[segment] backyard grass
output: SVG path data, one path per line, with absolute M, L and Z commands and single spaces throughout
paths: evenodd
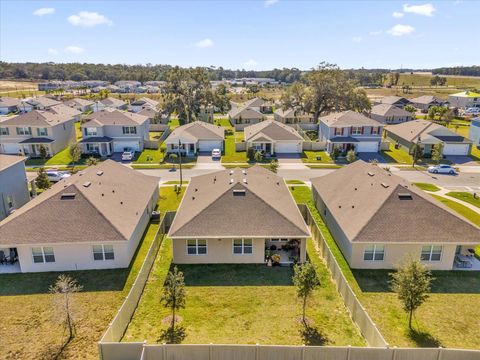
M 238 152 L 235 151 L 235 134 L 230 134 L 232 135 L 226 135 L 225 138 L 225 146 L 224 153 L 222 156 L 221 162 L 224 163 L 245 163 L 247 162 L 246 151 Z
M 169 211 L 175 211 L 178 207 L 185 191 L 184 186 L 179 193 L 176 192 L 174 186 L 170 187 L 160 187 L 160 194 L 158 210 L 162 213 Z
M 323 163 L 332 164 L 334 163 L 330 156 L 324 151 L 303 151 L 301 158 L 303 162 L 310 163 Z
M 235 141 L 238 142 L 242 142 L 244 139 L 244 132 L 242 131 L 236 131 L 234 134 Z
M 80 121 L 75 123 L 75 128 L 76 138 L 77 142 L 82 139 L 82 133 L 81 129 L 80 125 L 81 127 L 81 123 Z
M 473 205 L 479 208 L 480 208 L 480 199 L 478 196 L 474 197 L 473 194 L 466 192 L 450 192 L 445 195 L 464 201 Z
M 31 159 L 26 160 L 26 166 L 45 165 L 72 165 L 72 159 L 70 155 L 69 147 L 67 147 L 50 158 L 44 160 L 39 158 Z M 80 165 L 85 164 L 87 157 L 82 157 L 75 165 Z
M 153 141 L 158 141 L 162 135 L 163 133 L 163 131 L 153 131 L 149 132 L 149 139 Z
M 286 184 L 293 185 L 305 185 L 305 182 L 298 180 L 286 180 Z
M 175 118 L 171 118 L 168 122 L 168 123 L 170 130 L 172 130 L 179 126 L 180 126 L 179 121 L 179 119 Z
M 425 191 L 435 192 L 440 191 L 440 188 L 433 184 L 427 183 L 414 183 L 414 185 L 421 189 Z
M 385 150 L 381 151 L 381 153 L 385 158 L 388 162 L 394 163 L 405 164 L 412 164 L 413 160 L 410 154 L 400 149 L 395 149 L 395 148 L 394 144 L 390 144 L 389 150 Z
M 480 213 L 476 212 L 465 206 L 453 200 L 448 199 L 444 197 L 436 195 L 431 195 L 434 197 L 445 205 L 449 207 L 453 210 L 461 215 L 473 223 L 480 227 Z

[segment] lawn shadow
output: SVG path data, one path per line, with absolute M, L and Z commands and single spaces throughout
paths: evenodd
M 184 273 L 185 281 L 186 286 L 292 286 L 293 269 L 290 267 L 268 267 L 263 264 L 207 264 L 191 265 L 181 264 L 177 265 L 172 264 L 170 270 L 171 272 L 176 265 L 178 269 Z
M 323 346 L 327 344 L 328 342 L 328 338 L 318 330 L 319 329 L 310 325 L 305 325 L 299 330 L 301 338 L 302 338 L 303 342 L 305 345 L 314 346 Z
M 186 336 L 186 329 L 182 326 L 175 326 L 173 329 L 170 325 L 167 329 L 163 330 L 162 331 L 160 336 L 157 340 L 157 344 L 158 343 L 179 344 L 182 343 Z
M 413 341 L 414 341 L 417 347 L 427 347 L 434 348 L 442 346 L 441 342 L 436 338 L 429 333 L 413 329 L 409 329 L 407 333 L 407 337 Z

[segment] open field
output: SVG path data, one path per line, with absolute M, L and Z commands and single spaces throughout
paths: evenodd
M 413 86 L 426 86 L 430 87 L 430 80 L 436 76 L 431 74 L 409 73 L 400 74 L 398 85 L 402 86 L 403 84 Z M 458 76 L 451 76 L 437 75 L 447 79 L 446 87 L 451 87 L 459 89 L 461 88 L 476 87 L 480 87 L 480 77 Z M 440 88 L 445 88 L 443 87 L 437 87 Z

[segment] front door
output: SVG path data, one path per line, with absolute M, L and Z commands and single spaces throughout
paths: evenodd
M 265 152 L 269 154 L 271 153 L 271 143 L 266 143 L 265 146 Z
M 195 150 L 195 148 L 194 144 L 189 144 L 189 153 L 190 153 L 194 154 Z

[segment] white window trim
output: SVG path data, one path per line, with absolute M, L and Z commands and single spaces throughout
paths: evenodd
M 370 262 L 381 262 L 385 261 L 385 256 L 386 252 L 385 249 L 385 245 L 380 245 L 374 244 L 373 247 L 373 256 L 371 260 L 367 260 L 365 259 L 366 247 L 364 248 L 363 255 L 363 261 Z M 381 260 L 376 260 L 375 257 L 376 253 L 377 255 L 377 246 L 383 246 L 383 259 Z M 379 251 L 378 251 L 379 254 L 381 252 Z M 372 245 L 368 245 L 366 246 L 370 246 Z
M 353 126 L 351 129 L 351 135 L 362 135 L 362 127 L 360 126 Z
M 245 255 L 248 256 L 253 255 L 254 247 L 254 242 L 252 238 L 234 238 L 236 239 L 232 239 L 232 254 L 236 256 L 238 255 L 241 256 Z M 242 252 L 240 253 L 236 253 L 234 252 L 235 246 L 234 241 L 236 240 L 242 240 L 242 244 L 241 246 Z M 244 240 L 251 240 L 252 244 L 252 246 L 251 244 L 252 252 L 250 253 L 246 253 L 244 252 L 245 246 Z
M 94 261 L 114 261 L 115 259 L 115 251 L 113 245 L 106 244 L 102 244 L 100 245 L 92 245 L 92 257 Z M 113 259 L 106 259 L 105 254 L 105 245 L 110 246 L 112 246 Z M 95 259 L 95 255 L 94 246 L 101 246 L 102 248 L 102 259 Z
M 50 246 L 42 247 L 44 246 L 40 246 L 36 247 L 32 247 L 31 250 L 33 264 L 47 264 L 46 258 L 45 255 L 45 250 L 43 250 L 47 247 L 51 247 Z M 41 262 L 35 262 L 35 260 L 33 250 L 35 248 L 40 248 L 42 253 L 42 257 L 43 261 Z M 56 261 L 55 253 L 53 247 L 52 248 L 51 246 L 54 259 L 54 261 L 52 262 L 47 262 L 50 263 L 55 263 Z
M 441 262 L 443 258 L 443 245 L 425 245 L 421 247 L 420 256 L 420 261 L 423 262 Z M 440 246 L 441 248 L 440 255 L 440 259 L 438 260 L 432 260 L 433 248 L 435 246 Z M 429 258 L 428 260 L 424 260 L 422 259 L 423 247 L 425 247 L 428 246 L 430 247 Z
M 186 242 L 186 255 L 191 256 L 204 256 L 208 255 L 208 240 L 206 239 L 187 239 Z M 196 253 L 194 254 L 190 254 L 188 251 L 188 242 L 189 240 L 193 240 L 195 241 L 195 245 Z M 199 240 L 205 240 L 205 246 L 206 250 L 205 254 L 200 254 L 198 251 L 199 246 L 198 243 Z

